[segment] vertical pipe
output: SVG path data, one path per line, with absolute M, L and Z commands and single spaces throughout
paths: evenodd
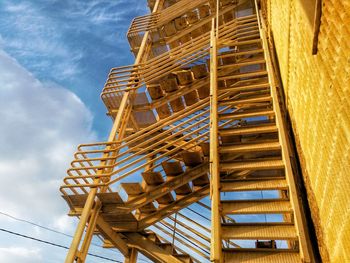
M 124 263 L 137 263 L 138 251 L 135 247 L 134 247 L 130 249 L 130 254 L 129 258 L 125 258 Z
M 176 232 L 177 222 L 177 216 L 178 212 L 177 214 L 176 212 L 174 222 L 174 227 L 172 241 L 172 253 L 174 253 L 174 245 Z
M 100 202 L 96 202 L 91 214 L 90 217 L 88 224 L 88 228 L 86 231 L 86 232 L 81 248 L 81 252 L 80 257 L 78 263 L 82 263 L 85 262 L 88 252 L 93 236 L 98 216 L 98 212 L 100 208 L 101 203 Z
M 218 151 L 218 116 L 217 93 L 217 36 L 215 33 L 215 19 L 213 19 L 212 24 L 210 52 L 210 157 L 211 191 L 211 261 L 217 263 L 222 262 L 221 230 L 220 199 L 220 193 L 219 189 L 220 185 L 219 160 Z
M 78 250 L 79 245 L 87 222 L 90 214 L 90 212 L 94 203 L 94 199 L 97 191 L 97 188 L 92 188 L 89 193 L 88 197 L 85 203 L 77 228 L 75 232 L 74 237 L 67 255 L 66 258 L 65 263 L 73 263 L 76 258 L 76 257 Z

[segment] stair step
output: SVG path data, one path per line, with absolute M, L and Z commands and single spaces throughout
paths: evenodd
M 161 205 L 167 205 L 175 201 L 171 193 L 168 193 L 164 195 L 159 198 L 156 199 L 157 202 Z
M 193 167 L 198 165 L 204 162 L 202 156 L 200 152 L 185 152 L 183 153 L 182 154 L 183 160 L 186 166 Z
M 181 163 L 178 161 L 175 161 L 171 162 L 162 162 L 162 166 L 167 176 L 166 181 L 172 180 L 175 177 L 179 176 L 185 172 L 182 167 Z M 188 194 L 192 192 L 192 189 L 189 183 L 187 183 L 175 189 L 175 193 L 180 196 Z
M 249 127 L 243 127 L 237 128 L 223 129 L 219 130 L 219 134 L 222 136 L 226 136 L 243 135 L 257 134 L 264 133 L 270 133 L 277 132 L 278 130 L 276 125 L 274 124 L 270 124 L 272 125 L 268 125 Z
M 264 95 L 266 96 L 252 97 L 254 98 L 236 99 L 230 99 L 222 100 L 218 102 L 220 106 L 235 106 L 240 105 L 253 104 L 265 102 L 270 102 L 272 99 L 273 98 L 269 95 Z
M 230 46 L 239 46 L 246 45 L 257 44 L 261 44 L 262 40 L 260 39 L 251 40 L 243 41 L 236 41 L 228 40 L 224 39 L 224 40 L 219 41 L 220 44 Z
M 157 211 L 157 209 L 153 203 L 149 203 L 139 208 L 140 213 L 144 214 L 148 214 L 153 213 Z
M 238 52 L 234 52 L 222 54 L 218 54 L 218 58 L 219 58 L 235 57 L 238 56 L 249 55 L 263 53 L 264 51 L 264 49 L 253 49 L 255 50 L 242 51 Z
M 275 250 L 267 249 L 224 249 L 223 252 L 224 262 L 231 263 L 274 263 L 278 262 L 289 263 L 300 263 L 301 259 L 298 252 L 294 250 L 288 249 L 273 249 Z
M 222 227 L 222 239 L 227 240 L 227 239 L 250 240 L 296 240 L 297 238 L 296 230 L 293 224 L 287 223 L 258 223 L 240 224 L 235 223 L 231 224 L 224 224 Z
M 235 162 L 231 162 L 223 163 L 225 162 L 220 163 L 220 171 L 224 171 L 243 170 L 265 170 L 280 169 L 284 168 L 284 164 L 282 160 L 265 160 L 263 161 L 255 161 Z
M 141 174 L 145 182 L 149 185 L 158 185 L 164 183 L 164 180 L 160 172 L 146 171 L 147 172 L 142 172 Z
M 222 153 L 232 153 L 251 152 L 255 152 L 279 150 L 281 147 L 279 143 L 280 142 L 265 142 L 261 143 L 248 143 L 233 145 L 226 145 L 220 146 L 219 152 Z
M 226 201 L 221 201 L 222 205 L 222 213 L 226 215 L 227 214 L 270 214 L 291 213 L 292 209 L 290 202 L 284 199 L 277 200 L 279 199 L 258 199 L 256 200 L 244 200 Z
M 144 191 L 140 183 L 136 182 L 135 183 L 129 182 L 131 183 L 121 183 L 122 188 L 124 189 L 127 194 L 128 194 L 129 198 L 135 196 L 139 195 L 143 193 L 144 193 Z
M 256 77 L 267 76 L 268 74 L 268 72 L 263 70 L 262 71 L 248 72 L 247 73 L 233 74 L 229 76 L 222 77 L 218 77 L 218 80 L 228 80 L 244 78 Z
M 234 92 L 247 91 L 265 88 L 269 88 L 270 86 L 270 84 L 268 83 L 257 83 L 259 84 L 254 84 L 241 86 L 237 86 L 226 88 L 219 88 L 219 91 L 220 93 L 225 92 Z
M 224 65 L 218 66 L 218 70 L 222 69 L 233 68 L 237 68 L 246 66 L 259 64 L 266 63 L 265 59 L 259 58 L 261 59 L 254 58 L 254 59 L 242 61 L 243 62 L 232 63 L 234 64 Z
M 167 176 L 175 176 L 183 173 L 184 172 L 180 162 L 176 161 L 172 162 L 162 162 L 162 166 Z
M 174 190 L 176 194 L 176 199 L 178 199 L 185 195 L 187 195 L 191 193 L 192 193 L 192 189 L 189 183 L 187 183 L 183 185 Z
M 239 112 L 231 113 L 219 114 L 219 119 L 222 120 L 226 120 L 230 119 L 231 120 L 248 118 L 266 116 L 272 116 L 274 115 L 274 111 L 272 110 L 256 110 L 254 111 Z
M 285 179 L 262 179 L 256 180 L 248 179 L 245 179 L 241 180 L 236 180 L 221 182 L 221 189 L 220 187 L 221 192 L 228 192 L 249 191 L 272 190 L 284 190 L 288 189 L 288 185 Z

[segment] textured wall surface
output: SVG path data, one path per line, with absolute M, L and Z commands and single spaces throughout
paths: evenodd
M 350 262 L 350 0 L 331 0 L 323 1 L 321 24 L 317 55 L 312 55 L 311 51 L 313 32 L 313 26 L 310 20 L 313 9 L 305 3 L 314 1 L 292 0 L 266 0 L 268 21 L 275 42 L 288 108 L 291 118 L 299 155 L 301 162 L 313 219 L 320 245 L 321 256 L 324 262 Z

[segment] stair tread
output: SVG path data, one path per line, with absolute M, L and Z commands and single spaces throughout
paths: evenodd
M 230 153 L 241 152 L 258 151 L 277 150 L 281 147 L 279 143 L 280 142 L 263 142 L 261 143 L 248 143 L 233 145 L 224 145 L 220 146 L 220 153 Z
M 162 166 L 167 176 L 173 176 L 181 174 L 184 172 L 180 162 L 176 161 L 172 162 L 162 162 Z
M 253 117 L 264 116 L 270 116 L 274 115 L 274 111 L 272 110 L 258 110 L 254 111 L 233 113 L 229 113 L 219 114 L 219 119 L 237 119 Z
M 300 263 L 301 259 L 297 251 L 280 249 L 272 251 L 271 250 L 255 249 L 225 249 L 223 252 L 224 261 L 230 263 L 273 263 L 277 262 L 290 263 Z
M 232 64 L 224 65 L 222 65 L 218 66 L 218 69 L 225 69 L 233 67 L 243 67 L 243 66 L 259 64 L 266 63 L 266 60 L 263 58 L 254 58 L 252 59 L 248 59 L 241 62 L 237 62 Z
M 128 195 L 138 195 L 144 193 L 144 191 L 140 183 L 136 182 L 135 183 L 131 182 L 132 183 L 121 183 L 121 185 L 125 191 Z
M 289 200 L 279 199 L 281 200 L 275 199 L 258 199 L 256 200 L 239 200 L 221 201 L 223 214 L 259 214 L 264 213 L 268 214 L 275 213 L 287 213 L 292 212 L 292 208 Z
M 222 226 L 222 238 L 226 240 L 227 239 L 247 239 L 256 240 L 262 239 L 275 240 L 292 240 L 297 239 L 297 234 L 294 225 L 290 224 L 259 224 L 253 223 L 255 224 L 227 224 Z
M 233 74 L 229 76 L 221 77 L 223 76 L 218 77 L 218 79 L 219 81 L 224 80 L 228 80 L 237 79 L 253 77 L 259 77 L 268 75 L 268 72 L 264 70 L 259 71 L 247 72 L 245 73 Z
M 226 40 L 222 40 L 221 39 L 220 44 L 224 45 L 235 46 L 245 45 L 249 45 L 257 43 L 261 43 L 263 41 L 260 39 L 254 39 L 254 40 L 238 41 Z
M 203 159 L 200 152 L 185 152 L 182 154 L 183 160 L 186 166 L 194 167 L 195 166 L 199 165 L 199 164 L 203 163 Z
M 257 96 L 249 98 L 237 99 L 232 99 L 220 100 L 218 103 L 222 106 L 226 105 L 229 106 L 231 105 L 232 106 L 243 104 L 250 104 L 255 103 L 268 102 L 272 100 L 272 97 L 269 95 L 264 94 L 264 96 Z
M 142 176 L 145 181 L 148 185 L 158 185 L 164 182 L 164 180 L 160 172 L 146 171 L 147 172 L 142 172 Z
M 223 129 L 219 130 L 219 134 L 222 136 L 228 135 L 226 136 L 239 135 L 251 134 L 260 133 L 264 133 L 277 132 L 278 130 L 276 125 L 274 124 L 270 125 L 268 125 L 249 127 L 244 127 L 237 128 Z
M 156 199 L 156 200 L 159 204 L 166 205 L 171 203 L 174 202 L 174 199 L 172 195 L 170 194 L 172 193 L 168 193 L 164 195 Z
M 253 161 L 233 162 L 224 162 L 220 163 L 220 170 L 222 171 L 243 170 L 257 170 L 276 169 L 280 169 L 284 168 L 284 164 L 282 160 L 263 160 L 259 161 Z
M 262 88 L 266 88 L 270 87 L 270 85 L 267 81 L 267 83 L 260 83 L 248 85 L 236 86 L 225 88 L 219 88 L 219 91 L 220 93 L 225 92 L 230 92 L 234 91 L 235 92 L 242 91 L 253 90 Z
M 186 195 L 192 193 L 192 189 L 189 183 L 187 183 L 179 187 L 174 190 L 177 196 L 177 198 L 181 196 Z
M 287 181 L 284 179 L 269 179 L 267 180 L 240 180 L 221 182 L 221 189 L 219 189 L 223 192 L 244 191 L 268 190 L 278 190 L 287 189 L 288 187 Z
M 62 196 L 66 201 L 68 204 L 72 209 L 77 208 L 83 208 L 86 202 L 88 195 L 89 194 L 74 194 L 72 195 L 64 195 Z M 97 195 L 100 201 L 104 204 L 124 204 L 123 200 L 122 199 L 119 194 L 114 192 L 109 192 L 111 193 L 97 193 Z
M 218 54 L 218 58 L 222 58 L 235 56 L 248 55 L 260 53 L 263 53 L 264 51 L 264 49 L 253 49 L 253 50 L 233 52 L 222 54 Z
M 148 204 L 143 206 L 139 208 L 139 211 L 142 213 L 149 214 L 147 213 L 152 213 L 156 211 L 157 211 L 157 209 L 153 203 L 148 203 Z

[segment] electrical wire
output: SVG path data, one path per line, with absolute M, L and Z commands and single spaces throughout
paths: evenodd
M 187 209 L 201 217 L 209 221 L 210 221 L 212 220 L 208 218 L 194 210 L 188 207 L 185 208 Z
M 56 230 L 39 224 L 32 222 L 28 220 L 22 219 L 6 213 L 0 211 L 0 215 L 2 215 L 17 221 L 26 223 L 40 228 L 58 234 L 71 238 L 73 238 L 73 236 Z M 91 245 L 101 248 L 103 248 L 103 246 L 97 244 L 92 242 Z M 149 262 L 148 261 L 141 259 L 138 260 L 145 262 Z M 62 246 L 62 248 L 69 249 L 68 247 Z M 121 261 L 116 261 L 119 262 Z M 11 232 L 10 230 L 9 232 Z M 59 246 L 61 246 L 60 244 Z
M 0 228 L 0 231 L 17 236 L 35 241 L 49 245 L 65 249 L 69 250 L 69 247 L 51 242 L 44 240 L 21 234 L 16 232 L 11 231 L 6 229 Z M 113 262 L 122 263 L 124 262 L 120 261 L 104 257 L 96 254 L 88 253 L 86 253 L 90 256 L 102 259 Z
M 0 214 L 10 218 L 14 220 L 26 223 L 40 228 L 45 230 L 50 231 L 54 233 L 60 234 L 67 237 L 72 238 L 73 238 L 73 236 L 65 233 L 63 232 L 58 231 L 54 229 L 44 226 L 38 224 L 27 220 L 16 217 L 6 213 L 0 211 Z M 93 245 L 102 248 L 102 246 L 92 242 L 91 245 Z

